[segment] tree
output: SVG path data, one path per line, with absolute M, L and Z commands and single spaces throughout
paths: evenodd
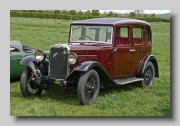
M 61 14 L 61 11 L 59 10 L 54 10 L 54 13 L 57 14 Z
M 69 15 L 77 15 L 77 14 L 76 10 L 70 10 L 69 13 Z
M 146 18 L 149 16 L 146 14 L 144 14 L 143 17 Z
M 62 10 L 61 13 L 63 14 L 67 14 L 70 13 L 66 10 Z
M 115 15 L 113 16 L 118 17 L 118 14 L 116 13 L 113 14 Z
M 114 15 L 115 14 L 111 11 L 109 12 L 108 13 L 108 17 L 113 17 Z
M 134 13 L 137 14 L 143 14 L 145 12 L 142 10 L 134 10 Z
M 87 16 L 91 16 L 92 14 L 90 10 L 87 11 L 83 13 Z
M 92 10 L 92 15 L 95 16 L 99 16 L 100 15 L 99 10 Z
M 134 12 L 137 16 L 141 16 L 144 12 L 143 10 L 134 10 Z
M 129 16 L 133 18 L 137 15 L 133 12 L 130 12 Z
M 154 18 L 156 17 L 155 13 L 152 14 L 151 13 L 149 17 Z
M 46 11 L 43 10 L 37 10 L 38 13 L 42 13 Z
M 54 13 L 54 11 L 52 10 L 47 10 L 44 12 L 49 13 Z
M 80 10 L 76 13 L 79 15 L 83 15 L 84 13 Z
M 36 12 L 36 10 L 27 10 L 30 12 Z

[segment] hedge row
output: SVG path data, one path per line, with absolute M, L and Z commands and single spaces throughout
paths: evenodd
M 10 13 L 10 17 L 28 17 L 43 18 L 47 18 L 56 19 L 60 19 L 75 20 L 81 20 L 91 18 L 99 18 L 102 16 L 90 16 L 74 15 L 62 14 L 46 13 L 41 13 L 25 12 L 11 11 Z
M 31 17 L 40 18 L 44 18 L 59 19 L 75 20 L 81 20 L 93 18 L 99 18 L 106 17 L 101 15 L 99 16 L 92 16 L 78 15 L 74 15 L 62 14 L 46 13 L 38 13 L 30 12 L 14 11 L 10 11 L 10 17 L 27 17 L 31 18 L 29 17 L 33 18 Z M 170 22 L 170 19 L 164 18 L 151 17 L 141 18 L 135 17 L 135 19 L 143 20 L 149 22 Z M 128 16 L 127 18 L 129 18 Z
M 135 19 L 143 20 L 149 22 L 170 22 L 170 18 L 166 18 L 152 17 L 140 18 L 136 17 Z

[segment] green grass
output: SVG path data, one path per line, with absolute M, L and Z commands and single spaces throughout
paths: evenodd
M 153 45 L 152 54 L 157 58 L 159 65 L 159 72 L 160 78 L 156 78 L 153 86 L 147 89 L 143 89 L 138 87 L 136 83 L 126 85 L 118 87 L 116 86 L 112 86 L 100 90 L 100 93 L 95 103 L 90 105 L 84 106 L 79 105 L 79 102 L 76 93 L 69 93 L 63 90 L 58 86 L 54 86 L 55 91 L 44 91 L 40 97 L 35 97 L 25 98 L 21 95 L 19 83 L 19 79 L 11 80 L 10 85 L 10 115 L 13 116 L 170 116 L 170 23 L 155 22 L 151 23 L 153 35 Z M 72 21 L 61 20 L 47 19 L 43 19 L 50 23 L 42 23 L 38 20 L 43 20 L 41 19 L 31 18 L 27 21 L 19 20 L 11 17 L 10 28 L 10 39 L 14 39 L 19 40 L 25 45 L 45 50 L 49 50 L 50 45 L 60 42 L 63 43 L 67 43 L 69 34 L 69 23 Z M 27 19 L 25 18 L 19 18 L 22 19 Z M 32 21 L 36 20 L 36 22 Z

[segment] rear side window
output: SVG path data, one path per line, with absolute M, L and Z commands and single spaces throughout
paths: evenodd
M 142 38 L 142 33 L 141 28 L 133 28 L 133 38 Z
M 152 44 L 151 41 L 151 32 L 150 28 L 146 28 L 145 31 L 145 41 L 146 43 L 151 45 Z
M 142 28 L 140 27 L 136 27 L 134 28 L 133 29 L 133 44 L 136 45 L 142 45 L 143 43 L 143 37 Z

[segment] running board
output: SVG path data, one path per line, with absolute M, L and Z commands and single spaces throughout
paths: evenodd
M 119 85 L 121 85 L 128 84 L 134 82 L 141 81 L 144 79 L 142 78 L 128 77 L 130 78 L 125 78 L 117 79 L 113 80 Z

